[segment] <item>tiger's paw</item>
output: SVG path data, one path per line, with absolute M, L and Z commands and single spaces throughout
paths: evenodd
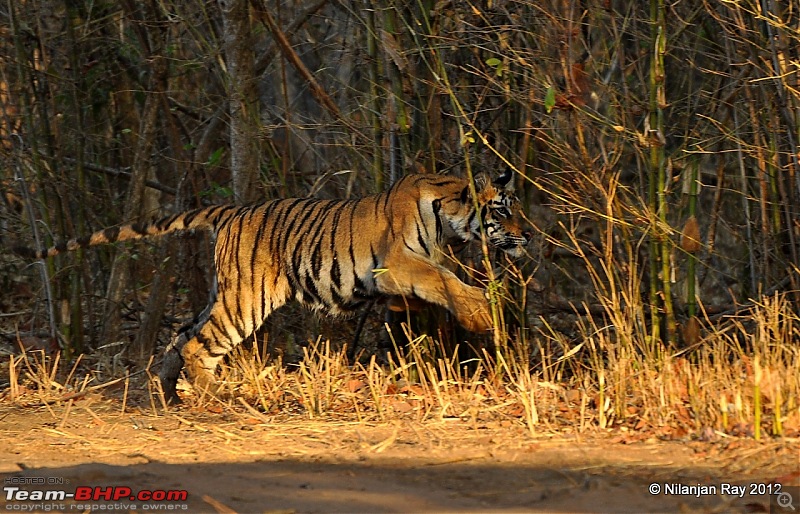
M 220 399 L 228 399 L 232 394 L 215 378 L 215 372 L 220 357 L 211 357 L 205 347 L 194 338 L 186 343 L 181 350 L 181 355 L 184 363 L 184 367 L 189 381 L 198 395 L 208 395 Z
M 481 290 L 475 288 L 475 292 L 474 297 L 470 299 L 471 301 L 460 306 L 457 313 L 457 318 L 460 324 L 469 331 L 476 333 L 486 332 L 492 329 L 493 325 L 491 314 L 488 303 Z
M 199 379 L 197 377 L 192 381 L 192 385 L 196 394 L 200 397 L 209 397 L 224 401 L 232 399 L 233 395 L 231 391 L 224 387 L 224 385 L 213 379 L 209 380 L 205 378 Z
M 459 323 L 465 328 L 471 332 L 478 333 L 489 331 L 493 328 L 493 325 L 491 317 L 489 313 L 485 311 L 477 311 L 467 317 L 459 317 Z
M 189 380 L 195 392 L 199 397 L 208 396 L 222 400 L 230 399 L 232 395 L 228 388 L 225 388 L 223 384 L 219 382 L 213 372 L 201 366 L 189 366 L 187 361 L 186 368 L 189 376 Z

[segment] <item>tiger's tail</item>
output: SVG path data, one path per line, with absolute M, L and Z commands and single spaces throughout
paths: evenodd
M 19 246 L 12 248 L 13 252 L 23 257 L 31 259 L 42 259 L 55 256 L 59 254 L 93 246 L 152 237 L 159 237 L 171 233 L 199 229 L 216 230 L 222 220 L 226 219 L 230 213 L 239 209 L 231 205 L 199 208 L 165 217 L 151 222 L 129 224 L 104 229 L 93 233 L 89 235 L 60 242 L 48 248 L 35 248 Z

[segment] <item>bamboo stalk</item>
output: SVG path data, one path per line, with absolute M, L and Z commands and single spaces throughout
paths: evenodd
M 666 28 L 664 0 L 651 0 L 650 5 L 651 37 L 653 47 L 649 83 L 650 87 L 649 120 L 650 167 L 649 200 L 651 211 L 655 216 L 650 249 L 651 268 L 650 273 L 650 290 L 651 308 L 657 306 L 663 310 L 665 330 L 663 337 L 664 342 L 668 347 L 674 342 L 675 328 L 675 319 L 671 294 L 671 272 L 667 193 L 669 185 L 668 176 L 669 167 L 665 157 L 664 115 L 663 110 L 666 106 L 664 57 L 666 50 Z M 654 339 L 657 339 L 657 327 L 661 320 L 654 314 L 652 319 Z
M 740 191 L 742 206 L 746 222 L 745 228 L 750 270 L 750 289 L 751 293 L 755 293 L 756 289 L 756 278 L 755 274 L 756 266 L 756 260 L 754 251 L 751 215 L 749 201 L 749 190 L 741 138 L 737 137 L 735 141 L 737 159 L 739 167 Z M 737 107 L 734 104 L 731 108 L 733 114 L 734 124 L 733 134 L 738 134 L 740 130 L 740 125 Z M 732 58 L 734 52 L 730 38 L 726 36 L 725 39 L 726 52 L 728 60 L 728 64 L 732 66 Z
M 383 104 L 380 94 L 379 84 L 382 76 L 382 69 L 377 50 L 377 29 L 375 19 L 375 14 L 372 1 L 366 0 L 366 39 L 367 55 L 369 59 L 368 71 L 369 81 L 369 93 L 371 101 L 371 109 L 369 114 L 372 128 L 372 136 L 378 147 L 372 154 L 372 173 L 376 191 L 381 191 L 383 187 L 384 163 L 383 126 L 382 120 Z
M 78 136 L 74 138 L 75 152 L 77 157 L 74 161 L 78 191 L 83 195 L 88 189 L 84 163 L 86 150 L 86 140 L 81 135 L 86 133 L 84 110 L 81 107 L 80 91 L 85 90 L 84 77 L 79 73 L 80 67 L 78 61 L 79 50 L 76 41 L 73 12 L 69 2 L 65 2 L 65 9 L 68 14 L 66 24 L 70 50 L 69 55 L 73 86 L 70 90 L 69 97 L 77 123 L 76 129 Z M 72 354 L 81 355 L 84 350 L 83 295 L 84 284 L 91 284 L 82 249 L 78 250 L 75 256 L 76 266 L 74 271 L 70 273 L 70 304 L 69 325 L 71 333 L 66 339 L 68 343 L 66 359 L 70 359 Z M 78 204 L 76 226 L 81 228 L 86 226 L 86 206 L 90 204 L 89 200 L 85 198 Z
M 760 273 L 760 280 L 755 279 L 759 282 L 766 283 L 771 273 L 771 259 L 769 249 L 769 245 L 771 238 L 771 233 L 769 224 L 767 167 L 764 152 L 764 142 L 761 135 L 760 113 L 756 112 L 755 104 L 757 100 L 754 97 L 751 85 L 747 84 L 743 86 L 749 114 L 753 137 L 752 146 L 755 152 L 755 159 L 758 170 L 757 180 L 758 186 L 758 201 L 761 235 L 761 255 L 758 261 L 761 266 L 760 270 L 754 269 L 750 272 L 757 277 Z M 756 294 L 756 289 L 751 293 Z
M 756 355 L 753 362 L 754 370 L 754 438 L 756 441 L 761 439 L 762 400 L 761 393 L 762 369 L 760 363 L 760 359 L 758 355 Z
M 694 318 L 697 314 L 697 306 L 696 287 L 697 279 L 696 275 L 697 257 L 697 253 L 700 249 L 700 236 L 697 218 L 698 179 L 699 171 L 699 160 L 696 156 L 692 161 L 689 172 L 689 180 L 688 218 L 684 228 L 682 236 L 681 247 L 688 255 L 687 262 L 687 294 L 686 301 L 688 318 Z
M 387 123 L 389 134 L 389 160 L 390 182 L 396 181 L 399 177 L 403 157 L 407 144 L 406 136 L 410 127 L 410 122 L 403 96 L 402 72 L 403 58 L 397 39 L 397 9 L 394 2 L 390 2 L 390 6 L 383 11 L 383 25 L 384 29 L 380 31 L 382 48 L 387 56 L 384 60 L 385 64 L 384 71 L 389 83 L 388 96 Z

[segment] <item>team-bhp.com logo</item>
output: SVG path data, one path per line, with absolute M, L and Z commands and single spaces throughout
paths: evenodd
M 188 498 L 188 492 L 184 490 L 152 490 L 144 489 L 135 491 L 131 488 L 126 486 L 110 486 L 106 487 L 98 486 L 77 486 L 74 492 L 68 492 L 64 490 L 24 489 L 17 486 L 5 486 L 3 489 L 6 502 L 41 502 L 36 510 L 65 510 L 66 505 L 58 505 L 57 502 L 111 502 L 115 503 L 130 502 L 150 502 L 139 506 L 144 510 L 163 510 L 165 506 L 172 505 L 176 502 L 186 502 Z M 8 503 L 5 510 L 31 510 L 22 508 L 15 508 L 14 503 Z M 127 509 L 132 509 L 135 505 L 128 505 Z M 90 506 L 86 506 L 89 510 L 95 510 Z M 185 504 L 180 507 L 186 508 Z

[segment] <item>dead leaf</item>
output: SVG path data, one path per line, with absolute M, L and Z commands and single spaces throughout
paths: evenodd
M 384 49 L 399 70 L 403 71 L 407 71 L 408 67 L 408 62 L 403 54 L 401 49 L 394 35 L 382 29 L 380 32 L 382 44 Z
M 409 412 L 413 410 L 413 406 L 408 403 L 408 402 L 400 400 L 396 400 L 391 403 L 393 409 L 397 412 L 401 413 L 405 413 Z
M 354 393 L 360 390 L 367 385 L 362 381 L 357 379 L 352 379 L 347 382 L 346 387 L 349 392 Z

